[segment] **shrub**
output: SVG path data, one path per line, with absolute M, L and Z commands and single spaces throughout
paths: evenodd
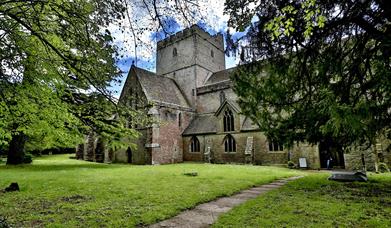
M 390 172 L 390 171 L 386 163 L 379 163 L 378 168 L 379 172 L 382 173 Z
M 29 153 L 25 154 L 25 155 L 23 159 L 23 163 L 28 164 L 32 163 L 32 158 L 34 157 L 30 154 Z
M 291 161 L 287 161 L 289 162 L 287 164 L 288 168 L 292 169 L 295 168 L 295 163 Z

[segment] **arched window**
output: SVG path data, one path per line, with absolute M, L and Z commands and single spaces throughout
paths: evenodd
M 283 144 L 275 140 L 270 140 L 269 138 L 268 142 L 269 140 L 269 151 L 282 151 L 284 150 L 283 145 Z
M 236 152 L 236 142 L 232 135 L 227 135 L 225 138 L 224 142 L 225 152 Z
M 224 124 L 223 122 L 224 128 L 224 132 L 234 131 L 234 117 L 232 111 L 230 109 L 226 109 L 224 113 L 224 119 L 223 117 Z
M 182 125 L 182 115 L 180 112 L 178 115 L 178 126 L 181 127 Z
M 139 106 L 139 95 L 136 91 L 134 98 L 134 108 L 137 110 Z
M 177 55 L 177 50 L 174 46 L 173 51 L 173 57 L 176 57 Z
M 225 99 L 225 95 L 224 91 L 221 91 L 220 94 L 220 104 L 224 104 L 222 103 L 224 102 L 226 98 Z
M 128 103 L 130 107 L 133 107 L 133 103 L 134 99 L 133 94 L 134 96 L 133 92 L 133 88 L 130 88 L 130 93 L 129 91 L 130 97 L 129 103 Z
M 193 152 L 200 152 L 200 143 L 197 137 L 195 136 L 194 135 L 191 139 L 190 151 Z

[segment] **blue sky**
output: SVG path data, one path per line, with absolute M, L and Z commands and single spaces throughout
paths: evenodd
M 121 34 L 117 35 L 120 41 L 116 44 L 121 47 L 126 46 L 125 50 L 128 50 L 128 53 L 124 53 L 124 57 L 117 62 L 117 65 L 122 72 L 121 83 L 113 84 L 111 88 L 115 91 L 114 95 L 118 97 L 121 91 L 132 63 L 134 63 L 139 67 L 150 71 L 155 72 L 155 55 L 156 43 L 160 40 L 166 38 L 162 30 L 157 32 L 150 32 L 143 35 L 142 41 L 151 45 L 147 53 L 145 49 L 138 51 L 137 60 L 135 58 L 132 48 L 130 44 L 123 41 L 127 38 Z M 227 16 L 223 14 L 223 9 L 224 1 L 220 0 L 212 0 L 210 4 L 214 4 L 213 7 L 208 8 L 208 15 L 205 22 L 199 21 L 197 24 L 206 31 L 212 35 L 220 32 L 226 37 L 227 25 Z M 164 22 L 166 29 L 169 33 L 173 34 L 184 29 L 176 20 L 175 18 L 169 17 L 165 17 Z M 234 67 L 237 63 L 236 58 L 226 56 L 226 67 L 229 68 Z M 232 34 L 234 38 L 240 37 L 244 34 L 237 32 Z

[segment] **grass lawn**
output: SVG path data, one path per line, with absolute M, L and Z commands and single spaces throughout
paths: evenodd
M 138 166 L 114 164 L 98 164 L 68 159 L 69 155 L 61 155 L 57 156 L 48 156 L 35 159 L 32 165 L 17 166 L 11 167 L 0 165 L 0 188 L 4 188 L 12 182 L 18 182 L 21 188 L 21 192 L 5 193 L 0 193 L 0 217 L 6 218 L 9 224 L 15 227 L 47 226 L 52 227 L 90 227 L 103 226 L 126 227 L 149 224 L 175 215 L 184 209 L 193 207 L 202 202 L 208 201 L 220 196 L 230 195 L 244 188 L 269 182 L 279 178 L 298 175 L 298 172 L 283 168 L 237 165 L 185 164 L 154 166 Z M 192 172 L 197 171 L 199 175 L 195 177 L 182 175 L 186 172 Z
M 391 227 L 391 174 L 369 174 L 369 183 L 346 183 L 332 182 L 327 180 L 328 174 L 322 173 L 310 174 L 305 177 L 264 195 L 239 206 L 226 214 L 222 215 L 213 227 Z

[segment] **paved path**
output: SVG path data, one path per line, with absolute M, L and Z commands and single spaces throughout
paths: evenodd
M 302 177 L 300 176 L 278 180 L 274 182 L 245 190 L 238 193 L 229 197 L 219 198 L 213 201 L 207 203 L 201 204 L 190 210 L 187 210 L 172 218 L 163 221 L 152 225 L 148 227 L 152 228 L 173 227 L 190 228 L 195 228 L 208 227 L 215 222 L 220 214 L 225 213 L 232 209 L 232 208 L 249 200 L 257 197 L 262 194 L 274 189 L 278 188 L 286 184 L 288 182 Z

